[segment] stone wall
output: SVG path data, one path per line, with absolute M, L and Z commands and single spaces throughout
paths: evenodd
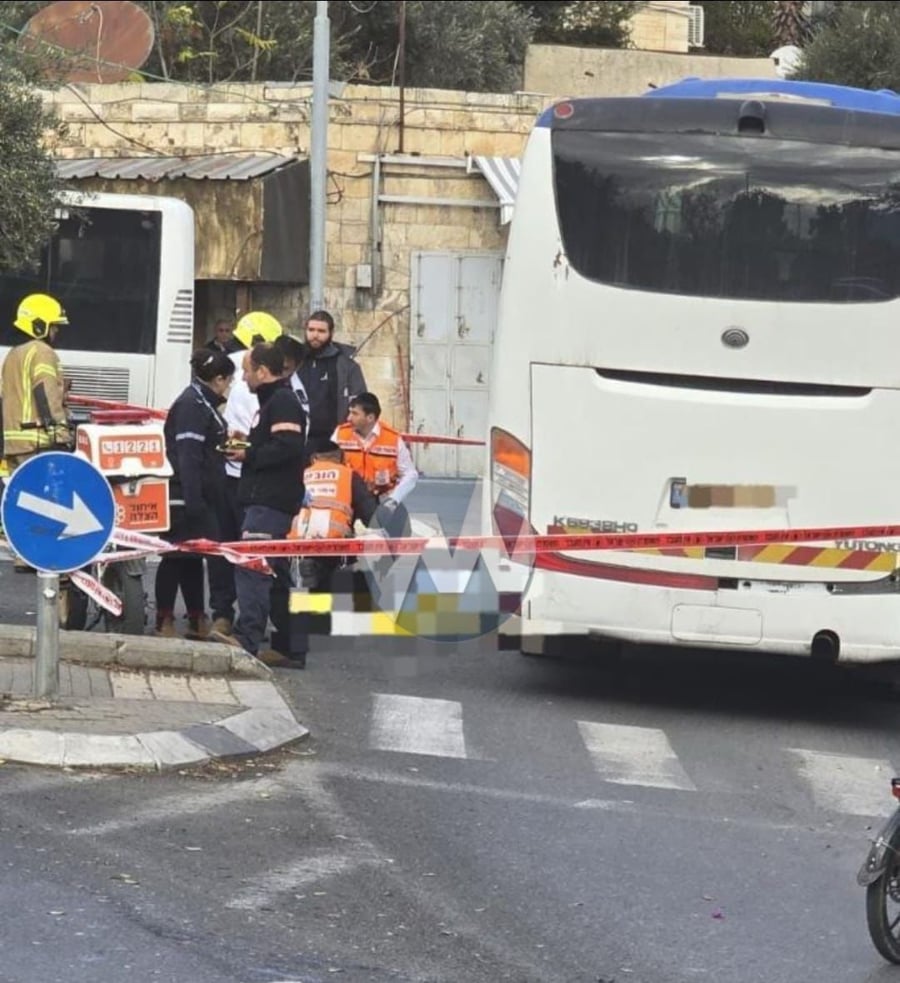
M 635 96 L 643 94 L 652 86 L 658 87 L 692 77 L 711 79 L 720 78 L 749 78 L 776 79 L 775 66 L 771 59 L 732 58 L 695 54 L 671 54 L 648 51 L 577 48 L 554 45 L 530 45 L 527 52 L 524 75 L 525 90 L 558 98 L 597 96 Z
M 550 100 L 540 95 L 494 95 L 435 90 L 406 90 L 402 124 L 398 89 L 348 85 L 331 98 L 328 139 L 329 201 L 327 211 L 325 302 L 337 318 L 339 339 L 365 345 L 360 357 L 369 384 L 381 397 L 388 417 L 405 426 L 407 411 L 411 255 L 418 251 L 502 250 L 506 240 L 493 192 L 480 174 L 466 171 L 467 155 L 518 156 L 537 115 Z M 52 148 L 58 157 L 169 155 L 192 155 L 222 152 L 273 152 L 306 156 L 310 145 L 311 87 L 285 84 L 250 84 L 201 87 L 164 83 L 125 83 L 105 85 L 83 85 L 44 94 L 68 126 L 68 134 Z M 228 295 L 240 297 L 242 309 L 264 308 L 279 316 L 290 330 L 297 327 L 308 307 L 308 290 L 250 284 L 231 294 L 219 285 L 209 317 L 214 318 L 228 302 Z M 415 200 L 378 206 L 379 235 L 373 236 L 373 154 L 401 154 L 420 159 L 382 165 L 381 194 Z M 84 189 L 148 191 L 177 194 L 176 182 L 153 186 L 94 181 L 73 184 Z M 357 287 L 357 267 L 372 263 L 376 279 L 375 290 Z M 197 340 L 205 340 L 210 324 L 197 325 Z M 430 203 L 434 199 L 461 202 L 457 205 Z

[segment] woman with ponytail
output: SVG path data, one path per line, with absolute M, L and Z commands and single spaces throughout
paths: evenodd
M 221 450 L 228 438 L 228 429 L 220 411 L 232 382 L 235 366 L 227 354 L 207 349 L 196 350 L 191 359 L 192 382 L 177 398 L 169 410 L 165 425 L 166 453 L 174 472 L 170 482 L 171 528 L 165 538 L 174 544 L 194 539 L 219 539 L 218 517 L 223 507 L 225 480 L 225 459 Z M 205 611 L 204 558 L 196 553 L 164 553 L 157 570 L 155 585 L 156 613 L 156 635 L 163 637 L 176 637 L 174 611 L 177 594 L 181 590 L 188 617 L 187 638 L 205 639 L 211 629 Z

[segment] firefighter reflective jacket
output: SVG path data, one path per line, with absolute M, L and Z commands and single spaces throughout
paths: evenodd
M 43 340 L 34 339 L 11 349 L 4 360 L 0 376 L 2 403 L 3 451 L 5 458 L 69 444 L 70 436 L 64 405 L 64 381 L 58 355 L 52 347 Z

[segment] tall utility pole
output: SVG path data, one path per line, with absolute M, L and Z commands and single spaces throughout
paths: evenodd
M 330 31 L 327 0 L 317 0 L 314 28 L 313 75 L 313 93 L 311 127 L 310 166 L 311 198 L 310 207 L 310 312 L 324 306 L 325 242 L 325 227 L 327 184 L 327 149 Z
M 399 7 L 398 56 L 399 109 L 399 139 L 398 152 L 402 154 L 404 150 L 405 95 L 406 12 L 406 0 L 400 0 Z

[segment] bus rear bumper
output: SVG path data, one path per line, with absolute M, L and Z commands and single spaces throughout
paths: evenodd
M 868 584 L 861 592 L 833 592 L 824 584 L 765 584 L 748 582 L 733 588 L 713 590 L 678 589 L 595 580 L 561 573 L 539 573 L 523 600 L 521 616 L 503 625 L 501 647 L 520 647 L 524 651 L 539 651 L 542 640 L 560 636 L 592 636 L 635 643 L 703 648 L 720 648 L 818 658 L 845 663 L 880 663 L 900 660 L 900 591 L 875 593 Z

